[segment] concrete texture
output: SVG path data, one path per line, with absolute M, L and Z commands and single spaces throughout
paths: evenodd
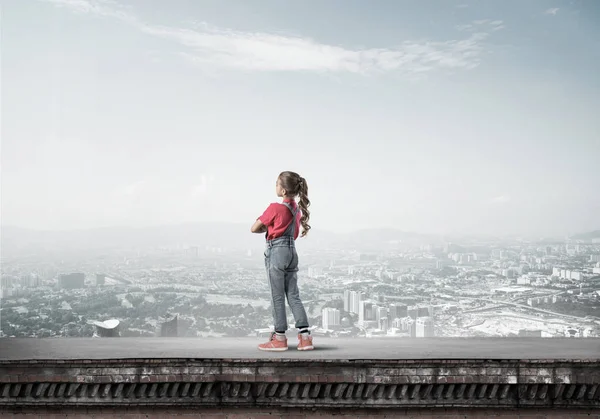
M 257 338 L 77 338 L 51 339 L 1 338 L 0 343 L 0 360 L 67 359 L 162 359 L 166 358 L 209 359 L 271 359 L 276 358 L 313 360 L 400 359 L 459 359 L 520 360 L 537 359 L 560 360 L 600 360 L 600 338 L 575 339 L 561 338 L 472 338 L 368 339 L 336 339 L 315 337 L 315 351 L 300 352 L 296 350 L 296 338 L 289 339 L 290 350 L 279 353 L 260 352 L 256 346 L 265 340 Z

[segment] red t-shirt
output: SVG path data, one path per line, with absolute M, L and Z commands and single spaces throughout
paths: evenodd
M 268 207 L 258 219 L 265 225 L 268 227 L 267 232 L 267 240 L 271 240 L 282 236 L 292 220 L 292 213 L 284 203 L 271 203 Z M 299 209 L 296 214 L 296 227 L 294 237 L 294 239 L 297 239 L 300 231 L 300 224 L 301 212 Z M 295 200 L 286 200 L 284 201 L 291 205 L 293 209 L 297 209 L 297 204 Z

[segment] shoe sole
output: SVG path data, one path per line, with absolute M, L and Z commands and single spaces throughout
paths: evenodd
M 301 347 L 303 348 L 298 347 L 297 350 L 301 351 L 312 350 L 314 349 L 314 346 L 309 346 L 307 347 Z
M 259 347 L 258 349 L 263 351 L 267 351 L 278 352 L 286 351 L 289 349 L 287 348 L 263 348 Z

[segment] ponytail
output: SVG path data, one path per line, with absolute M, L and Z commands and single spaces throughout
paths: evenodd
M 310 201 L 308 197 L 308 187 L 305 179 L 300 176 L 299 187 L 299 206 L 301 210 L 301 218 L 300 222 L 302 227 L 302 232 L 301 237 L 305 237 L 311 227 L 308 223 L 310 218 L 310 212 L 308 208 L 310 205 Z
M 301 211 L 301 217 L 300 221 L 302 228 L 302 232 L 301 237 L 305 237 L 311 227 L 308 223 L 310 218 L 310 210 L 309 212 L 310 201 L 308 198 L 308 187 L 305 179 L 295 172 L 289 171 L 280 172 L 278 179 L 286 193 L 286 197 L 290 198 L 298 196 L 299 198 L 298 206 Z

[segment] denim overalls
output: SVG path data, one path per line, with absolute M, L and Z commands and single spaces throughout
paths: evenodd
M 308 328 L 308 320 L 306 312 L 300 297 L 297 283 L 298 257 L 295 246 L 295 234 L 297 210 L 287 203 L 283 203 L 293 214 L 292 220 L 282 236 L 266 242 L 265 259 L 265 266 L 271 291 L 275 332 L 284 332 L 288 329 L 285 302 L 286 297 L 295 320 L 295 328 Z

